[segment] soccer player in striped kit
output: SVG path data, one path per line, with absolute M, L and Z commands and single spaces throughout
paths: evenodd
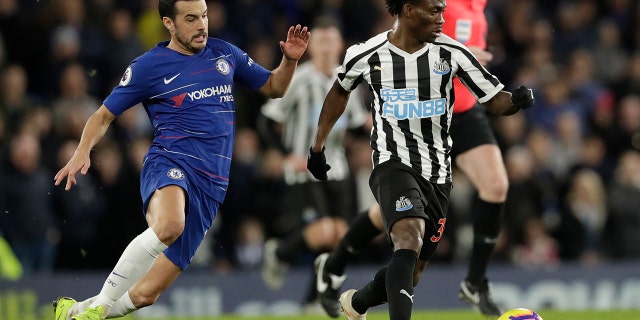
M 467 275 L 460 285 L 459 298 L 477 307 L 483 315 L 501 316 L 501 311 L 491 297 L 486 271 L 500 228 L 501 217 L 508 188 L 508 181 L 501 154 L 487 118 L 484 108 L 458 78 L 454 78 L 455 101 L 450 133 L 453 141 L 451 156 L 458 168 L 467 175 L 477 190 L 477 196 L 474 200 L 472 209 L 474 237 Z M 484 12 L 487 0 L 449 0 L 444 15 L 443 33 L 466 45 L 482 65 L 486 65 L 492 58 L 492 54 L 485 51 L 488 26 Z M 316 261 L 316 276 L 324 278 L 326 282 L 335 282 L 330 275 L 334 275 L 333 279 L 344 279 L 343 275 L 348 260 L 366 245 L 384 229 L 379 206 L 375 203 L 369 210 L 356 217 L 338 248 L 330 254 L 321 254 Z M 321 303 L 329 315 L 336 317 L 340 314 L 337 290 L 342 283 L 336 283 L 334 287 L 330 286 L 324 291 L 319 293 Z
M 55 185 L 59 185 L 66 179 L 66 191 L 76 183 L 75 174 L 86 174 L 90 166 L 90 151 L 104 135 L 112 121 L 125 110 L 140 103 L 144 106 L 154 127 L 154 140 L 144 159 L 140 186 L 144 212 L 149 228 L 129 243 L 97 296 L 78 302 L 71 298 L 63 297 L 54 302 L 55 320 L 96 320 L 123 316 L 155 302 L 163 291 L 186 269 L 214 219 L 226 193 L 235 132 L 234 81 L 240 82 L 270 98 L 282 97 L 286 91 L 299 61 L 305 51 L 310 37 L 307 27 L 297 26 L 289 28 L 286 41 L 279 41 L 283 56 L 279 66 L 273 72 L 261 67 L 239 48 L 220 39 L 208 38 L 207 6 L 205 0 L 160 0 L 158 6 L 160 16 L 171 37 L 170 41 L 162 42 L 148 52 L 135 59 L 126 70 L 119 84 L 86 123 L 80 142 L 72 158 L 55 176 Z
M 444 15 L 446 0 L 386 0 L 387 9 L 392 16 L 398 16 L 398 27 L 392 31 L 382 33 L 348 49 L 336 82 L 326 97 L 318 124 L 318 133 L 309 153 L 308 168 L 316 178 L 325 180 L 329 167 L 324 156 L 324 142 L 334 123 L 344 110 L 350 92 L 361 82 L 366 82 L 374 96 L 373 105 L 374 127 L 371 134 L 374 168 L 370 181 L 372 191 L 381 208 L 384 228 L 394 251 L 388 264 L 377 272 L 373 280 L 359 290 L 347 290 L 339 297 L 341 307 L 349 319 L 366 319 L 367 308 L 388 302 L 390 320 L 410 319 L 414 295 L 413 287 L 418 283 L 421 274 L 436 248 L 446 226 L 446 215 L 451 187 L 451 157 L 452 139 L 449 133 L 456 94 L 453 79 L 457 76 L 482 105 L 494 114 L 510 115 L 533 105 L 533 94 L 530 88 L 520 87 L 511 93 L 502 90 L 505 86 L 484 68 L 478 60 L 463 44 L 443 34 Z
M 334 250 L 347 229 L 349 219 L 355 206 L 349 179 L 350 173 L 344 146 L 347 130 L 363 127 L 368 119 L 369 115 L 358 95 L 354 94 L 349 100 L 345 114 L 340 118 L 327 141 L 328 148 L 326 155 L 333 164 L 333 170 L 329 174 L 327 181 L 319 181 L 313 178 L 306 168 L 306 159 L 309 146 L 315 137 L 316 123 L 325 97 L 336 77 L 335 71 L 344 52 L 344 42 L 338 23 L 331 18 L 322 16 L 316 19 L 311 30 L 315 36 L 309 42 L 307 51 L 310 59 L 298 66 L 290 87 L 284 97 L 268 101 L 262 108 L 258 123 L 258 129 L 270 146 L 279 150 L 285 158 L 284 179 L 287 186 L 284 195 L 281 215 L 276 222 L 287 221 L 280 224 L 277 236 L 287 236 L 284 241 L 274 238 L 266 241 L 262 275 L 267 285 L 273 289 L 279 289 L 283 282 L 283 277 L 288 265 L 296 261 L 302 253 L 309 252 L 320 253 Z M 305 307 L 315 306 L 316 296 L 315 278 L 305 298 Z

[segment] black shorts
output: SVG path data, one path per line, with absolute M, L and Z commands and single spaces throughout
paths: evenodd
M 434 253 L 444 231 L 446 220 L 446 211 L 448 207 L 449 195 L 452 187 L 452 183 L 438 184 L 429 182 L 413 169 L 397 161 L 389 160 L 377 166 L 372 172 L 369 183 L 372 191 L 381 208 L 383 220 L 388 241 L 390 241 L 390 231 L 394 223 L 403 218 L 410 217 L 420 217 L 426 221 L 425 235 L 419 259 L 428 261 Z
M 455 113 L 452 118 L 450 132 L 453 143 L 451 154 L 452 158 L 469 150 L 481 145 L 488 144 L 497 145 L 497 141 L 491 128 L 486 112 L 485 107 L 477 103 L 470 109 L 461 113 Z
M 311 222 L 325 216 L 336 217 L 343 217 L 347 222 L 354 215 L 356 206 L 355 207 L 352 185 L 349 180 L 343 180 L 339 181 L 331 180 L 325 181 L 309 181 L 304 183 L 288 186 L 282 199 L 282 210 L 277 222 L 279 226 L 279 233 L 288 233 L 293 229 Z

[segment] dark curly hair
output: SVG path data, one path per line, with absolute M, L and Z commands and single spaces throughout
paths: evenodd
M 399 14 L 402 10 L 403 6 L 408 3 L 417 3 L 422 1 L 424 0 L 385 0 L 387 10 L 390 15 L 393 16 L 399 15 Z

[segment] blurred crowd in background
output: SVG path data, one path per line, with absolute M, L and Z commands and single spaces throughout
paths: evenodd
M 504 227 L 493 259 L 525 268 L 547 268 L 569 263 L 591 264 L 640 258 L 640 72 L 640 6 L 637 0 L 488 0 L 487 11 L 489 26 L 488 49 L 495 57 L 488 67 L 511 90 L 522 84 L 535 89 L 536 106 L 512 117 L 491 117 L 507 167 L 510 185 L 504 216 Z M 71 157 L 86 121 L 120 79 L 129 61 L 169 37 L 157 12 L 157 0 L 0 0 L 0 231 L 27 274 L 111 268 L 128 242 L 146 228 L 139 195 L 139 172 L 153 132 L 143 107 L 138 106 L 121 115 L 92 154 L 92 167 L 69 192 L 53 185 L 53 176 Z M 260 269 L 265 239 L 279 235 L 284 220 L 281 216 L 284 158 L 278 150 L 267 148 L 256 128 L 256 120 L 265 98 L 241 86 L 236 88 L 237 138 L 228 195 L 214 226 L 192 265 L 220 271 Z M 348 46 L 392 27 L 393 21 L 381 0 L 208 0 L 209 34 L 236 44 L 267 69 L 275 67 L 281 58 L 278 41 L 285 38 L 288 26 L 295 24 L 311 25 L 318 15 L 330 15 L 339 20 Z M 464 175 L 454 173 L 454 186 L 445 237 L 438 249 L 434 263 L 460 263 L 466 261 L 472 242 L 470 202 L 474 191 Z M 355 199 L 352 214 L 367 208 L 373 200 L 366 181 L 372 168 L 367 134 L 354 131 L 347 141 Z M 358 260 L 363 263 L 385 260 L 391 252 L 382 238 Z

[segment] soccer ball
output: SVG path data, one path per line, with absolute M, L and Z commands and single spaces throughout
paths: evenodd
M 543 320 L 542 317 L 533 311 L 525 308 L 517 308 L 508 311 L 501 315 L 497 320 Z

